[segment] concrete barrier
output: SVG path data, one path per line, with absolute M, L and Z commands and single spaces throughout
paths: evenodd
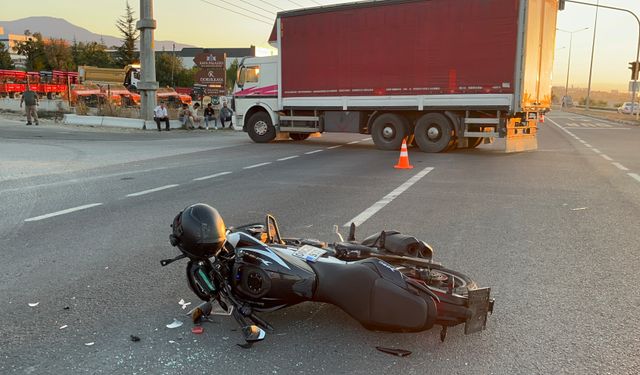
M 157 128 L 155 121 L 145 121 L 140 119 L 125 118 L 102 116 L 83 116 L 72 114 L 64 114 L 63 123 L 69 125 L 101 126 L 102 126 L 137 129 L 141 129 L 146 122 L 146 126 L 147 130 L 156 130 Z M 176 120 L 170 120 L 170 128 L 175 129 L 181 128 L 181 123 Z M 161 123 L 162 130 L 164 130 L 165 124 Z
M 55 112 L 61 109 L 64 111 L 70 111 L 70 106 L 69 108 L 68 102 L 61 100 L 40 100 L 39 102 L 38 111 L 44 111 Z M 4 110 L 15 111 L 24 111 L 24 106 L 21 110 L 20 105 L 20 99 L 16 99 L 2 98 L 0 101 L 0 109 Z

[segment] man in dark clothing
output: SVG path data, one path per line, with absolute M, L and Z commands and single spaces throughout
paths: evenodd
M 213 122 L 213 125 L 214 129 L 217 129 L 217 125 L 214 110 L 211 103 L 209 103 L 205 109 L 204 112 L 204 118 L 207 131 L 209 128 L 209 122 Z
M 23 103 L 25 104 L 27 120 L 27 125 L 32 125 L 32 116 L 35 121 L 35 125 L 39 125 L 39 121 L 37 113 L 38 98 L 36 93 L 30 89 L 31 88 L 27 85 L 26 89 L 22 96 L 20 103 L 20 108 L 22 108 Z
M 221 108 L 219 116 L 220 118 L 221 127 L 224 129 L 225 125 L 225 121 L 230 121 L 229 129 L 233 128 L 232 118 L 233 114 L 233 113 L 230 108 L 227 107 L 227 101 L 223 102 L 223 107 Z

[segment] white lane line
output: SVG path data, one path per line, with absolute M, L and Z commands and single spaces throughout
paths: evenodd
M 359 226 L 380 210 L 421 179 L 434 169 L 433 167 L 427 167 L 412 177 L 393 191 L 352 219 L 342 226 L 346 227 L 350 226 L 352 222 L 357 226 Z
M 233 172 L 227 171 L 226 172 L 222 172 L 211 175 L 200 177 L 198 178 L 194 178 L 193 181 L 201 181 L 214 178 L 225 175 L 231 174 Z
M 134 193 L 126 195 L 126 197 L 134 197 L 143 195 L 159 191 L 177 187 L 180 186 L 177 184 L 170 184 L 172 185 L 167 185 L 147 190 Z
M 371 140 L 371 138 L 369 137 L 361 140 L 362 142 Z
M 609 128 L 572 128 L 572 130 L 630 130 L 630 128 L 616 128 L 613 127 Z
M 607 155 L 605 154 L 601 154 L 601 158 L 602 156 L 605 160 L 612 161 L 613 161 L 613 159 Z
M 611 163 L 619 169 L 623 171 L 628 171 L 630 170 L 623 165 L 617 162 L 613 162 Z
M 282 161 L 289 160 L 300 157 L 298 155 L 294 155 L 294 156 L 285 157 L 283 158 L 277 159 L 277 161 Z
M 327 147 L 328 150 L 333 149 L 334 149 L 344 146 L 342 145 L 337 145 L 335 146 Z
M 596 148 L 592 148 L 592 151 L 598 154 L 601 154 L 601 151 Z
M 587 143 L 583 143 L 584 145 L 585 146 L 589 148 L 592 148 L 593 146 Z
M 359 143 L 362 141 L 351 141 L 353 142 L 348 142 L 347 145 L 350 145 Z
M 635 173 L 628 173 L 629 176 L 633 178 L 637 181 L 640 182 L 640 175 L 639 175 Z
M 94 203 L 67 209 L 47 214 L 35 217 L 30 218 L 23 220 L 26 222 L 30 222 L 42 220 L 53 217 L 69 213 L 86 209 L 98 206 L 100 206 L 104 203 Z
M 271 164 L 271 162 L 265 162 L 261 163 L 249 166 L 243 167 L 243 169 L 251 169 L 256 168 L 267 165 Z
M 317 153 L 324 151 L 325 150 L 319 149 L 321 150 L 317 150 L 306 152 L 304 153 L 307 155 L 309 155 Z

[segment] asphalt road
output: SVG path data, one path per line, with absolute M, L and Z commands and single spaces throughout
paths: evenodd
M 0 255 L 0 373 L 77 374 L 157 374 L 208 373 L 451 374 L 640 374 L 639 266 L 640 174 L 640 129 L 571 114 L 553 113 L 539 132 L 540 149 L 535 152 L 501 154 L 494 146 L 436 155 L 409 150 L 414 170 L 394 170 L 397 153 L 377 151 L 366 136 L 331 134 L 301 142 L 252 144 L 244 134 L 227 132 L 123 132 L 61 127 L 28 127 L 0 120 Z M 177 254 L 168 242 L 170 221 L 179 210 L 194 202 L 206 202 L 218 208 L 229 226 L 262 220 L 265 213 L 275 214 L 285 235 L 312 237 L 332 241 L 331 225 L 347 223 L 415 175 L 431 171 L 366 220 L 357 231 L 360 238 L 383 229 L 396 229 L 428 241 L 436 250 L 436 260 L 473 277 L 481 285 L 491 287 L 497 304 L 484 333 L 465 336 L 461 327 L 450 329 L 446 342 L 440 343 L 438 329 L 409 335 L 367 331 L 336 307 L 322 304 L 305 304 L 263 315 L 277 330 L 249 351 L 235 346 L 242 341 L 233 319 L 219 317 L 205 326 L 204 334 L 195 336 L 178 300 L 198 303 L 184 282 L 184 262 L 161 268 L 158 260 Z M 412 350 L 410 357 L 398 358 L 376 351 L 375 345 Z M 175 317 L 186 322 L 180 329 L 165 328 Z M 130 342 L 130 335 L 140 336 L 141 342 Z

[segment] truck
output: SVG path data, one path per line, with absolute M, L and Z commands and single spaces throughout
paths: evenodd
M 12 98 L 19 97 L 26 89 L 27 85 L 41 97 L 45 97 L 49 99 L 65 95 L 69 84 L 77 83 L 78 78 L 77 73 L 57 70 L 50 71 L 28 72 L 17 70 L 0 70 L 0 97 L 7 97 Z
M 140 64 L 131 64 L 121 68 L 101 68 L 93 66 L 78 66 L 78 72 L 81 83 L 89 82 L 91 83 L 104 85 L 105 84 L 112 84 L 125 85 L 125 87 L 131 90 L 137 90 L 138 84 L 140 80 Z
M 279 12 L 268 41 L 279 51 L 276 56 L 243 58 L 240 63 L 232 103 L 238 123 L 254 142 L 263 143 L 286 138 L 302 141 L 314 133 L 331 132 L 370 134 L 376 147 L 385 150 L 398 150 L 404 139 L 409 139 L 424 152 L 443 152 L 457 148 L 472 148 L 500 137 L 506 139 L 505 152 L 537 149 L 536 128 L 551 106 L 551 85 L 558 0 L 388 0 L 356 2 Z

